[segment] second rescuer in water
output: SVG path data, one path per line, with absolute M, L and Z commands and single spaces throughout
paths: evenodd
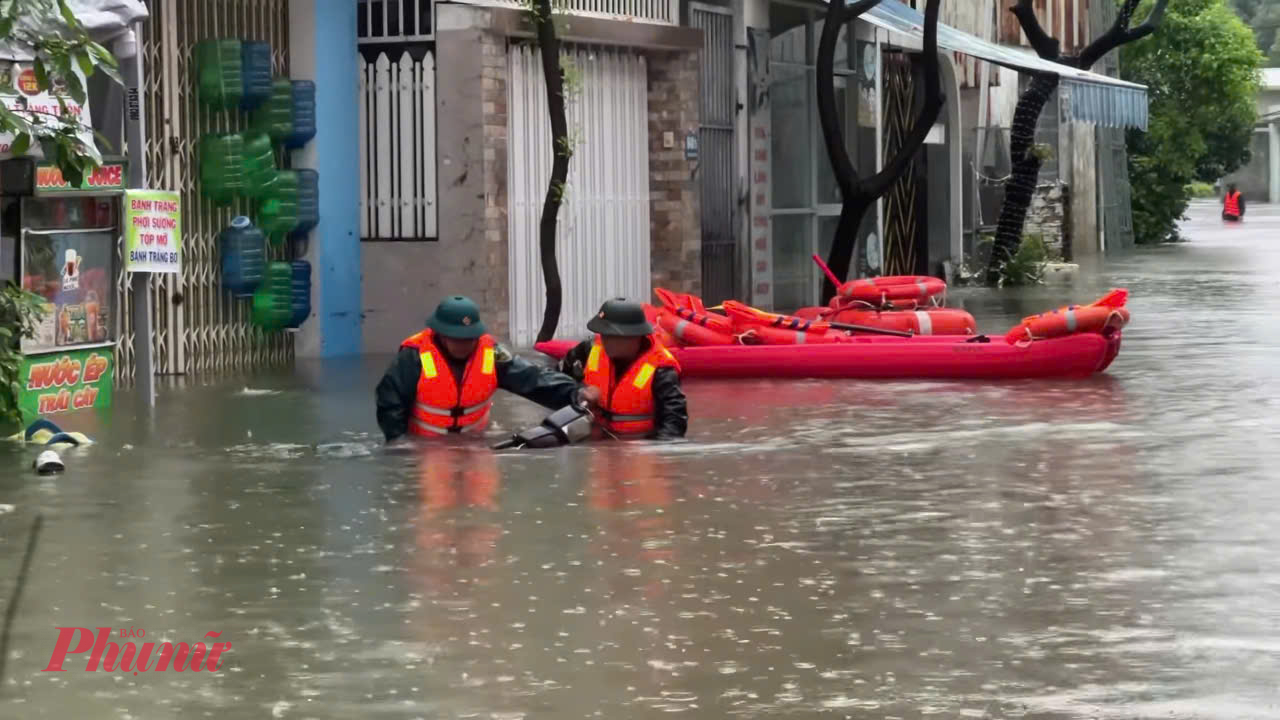
M 644 437 L 661 440 L 677 439 L 685 436 L 688 420 L 686 398 L 680 386 L 678 363 L 658 339 L 640 304 L 618 298 L 606 301 L 587 327 L 596 334 L 594 338 L 583 342 L 567 353 L 560 363 L 561 371 L 584 383 L 583 399 L 596 406 L 597 425 L 617 436 L 624 438 Z

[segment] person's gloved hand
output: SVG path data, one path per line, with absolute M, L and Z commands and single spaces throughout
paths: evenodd
M 598 407 L 602 397 L 601 391 L 596 386 L 584 386 L 579 391 L 579 402 L 588 407 Z

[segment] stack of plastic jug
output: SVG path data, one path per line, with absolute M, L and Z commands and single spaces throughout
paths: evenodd
M 244 168 L 244 145 L 242 136 L 237 133 L 205 134 L 201 139 L 199 148 L 201 189 L 202 193 L 219 205 L 229 205 L 245 188 Z
M 265 133 L 250 131 L 244 135 L 244 150 L 245 180 L 242 194 L 250 198 L 262 198 L 274 184 L 277 178 L 274 151 L 271 139 Z
M 298 178 L 298 223 L 292 232 L 296 234 L 305 234 L 315 228 L 319 221 L 319 195 L 318 172 L 311 169 L 300 169 L 296 171 Z
M 293 84 L 288 78 L 275 78 L 272 82 L 270 97 L 252 114 L 251 125 L 254 130 L 268 134 L 273 142 L 282 143 L 293 131 Z
M 196 44 L 194 50 L 199 100 L 206 105 L 218 109 L 233 109 L 240 105 L 243 93 L 243 70 L 241 41 L 234 38 L 217 38 L 204 40 Z
M 311 266 L 307 261 L 296 260 L 291 263 L 292 269 L 292 300 L 291 304 L 292 314 L 288 327 L 297 328 L 307 319 L 311 310 Z
M 219 237 L 222 287 L 236 297 L 249 297 L 263 283 L 266 263 L 266 240 L 262 230 L 253 226 L 248 217 L 238 216 L 222 232 Z
M 284 328 L 292 318 L 292 268 L 288 262 L 273 262 L 268 264 L 264 282 L 253 295 L 252 306 L 252 322 L 265 330 L 278 330 Z
M 273 244 L 279 245 L 298 226 L 299 186 L 299 173 L 293 170 L 279 170 L 277 174 L 276 181 L 263 195 L 258 204 L 258 224 L 267 234 Z
M 272 48 L 267 42 L 243 41 L 241 47 L 243 81 L 242 85 L 243 89 L 239 107 L 244 111 L 251 111 L 256 109 L 270 96 L 272 84 Z
M 285 140 L 285 146 L 289 149 L 298 149 L 304 147 L 316 134 L 316 115 L 315 84 L 310 81 L 292 81 L 292 131 Z

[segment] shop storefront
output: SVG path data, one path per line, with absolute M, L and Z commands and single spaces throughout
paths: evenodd
M 3 187 L 0 206 L 5 247 L 12 247 L 10 269 L 24 288 L 44 298 L 46 315 L 33 338 L 24 339 L 21 404 L 25 418 L 48 417 L 79 410 L 109 408 L 113 377 L 113 354 L 118 334 L 120 309 L 115 307 L 118 247 L 122 237 L 122 198 L 126 174 L 123 161 L 109 161 L 85 178 L 80 187 L 72 187 L 54 165 L 35 166 L 28 188 Z

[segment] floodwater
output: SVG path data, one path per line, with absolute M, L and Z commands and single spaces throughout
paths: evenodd
M 986 330 L 1002 332 L 1023 315 L 1127 286 L 1133 318 L 1120 355 L 1105 375 L 1086 381 L 993 383 L 881 382 L 689 382 L 692 428 L 686 443 L 613 445 L 503 454 L 458 448 L 403 456 L 380 451 L 371 390 L 388 357 L 320 366 L 300 363 L 296 374 L 203 381 L 165 388 L 153 420 L 140 420 L 125 392 L 113 417 L 87 428 L 101 443 L 68 453 L 68 472 L 48 480 L 30 473 L 31 450 L 0 447 L 0 602 L 7 602 L 35 513 L 45 520 L 14 626 L 0 701 L 1 718 L 369 718 L 656 718 L 674 712 L 696 717 L 977 718 L 1279 718 L 1280 638 L 1280 361 L 1280 209 L 1252 205 L 1244 226 L 1223 228 L 1212 205 L 1197 205 L 1186 231 L 1193 241 L 1113 260 L 1071 288 L 952 292 Z M 219 673 L 85 672 L 88 653 L 68 656 L 65 673 L 46 672 L 60 627 L 143 629 L 147 640 L 195 643 L 213 631 L 232 644 Z M 495 435 L 538 422 L 542 410 L 510 396 L 500 399 Z

